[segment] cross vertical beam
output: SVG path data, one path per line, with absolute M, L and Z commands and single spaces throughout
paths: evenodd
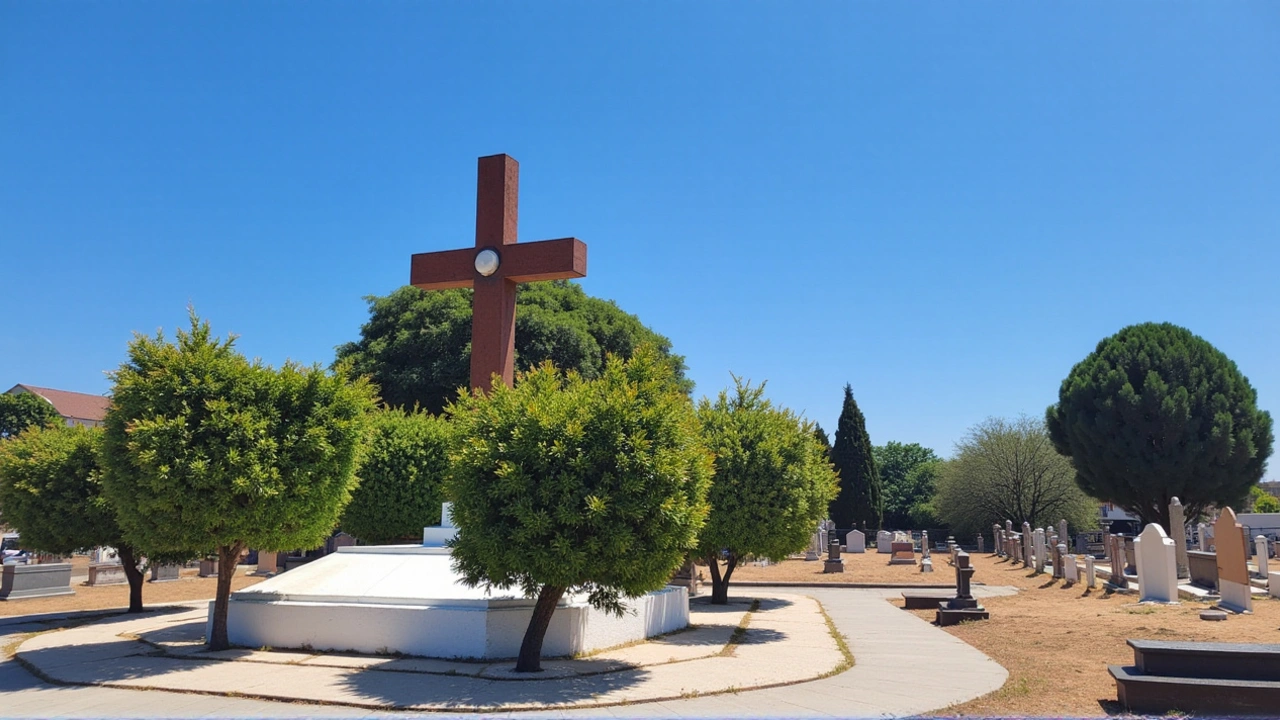
M 472 388 L 490 389 L 493 376 L 497 374 L 508 387 L 514 383 L 514 358 L 516 282 L 508 279 L 505 272 L 486 277 L 477 274 L 473 283 L 474 293 L 470 376 Z M 514 158 L 501 154 L 479 158 L 478 165 L 476 224 L 476 249 L 491 248 L 500 252 L 503 246 L 517 243 L 519 164 Z

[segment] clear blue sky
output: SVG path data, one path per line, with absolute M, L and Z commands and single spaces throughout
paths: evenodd
M 189 302 L 251 357 L 326 363 L 368 316 L 363 298 L 407 283 L 410 254 L 473 243 L 475 158 L 504 151 L 521 161 L 521 239 L 577 236 L 591 247 L 586 292 L 613 300 L 674 341 L 701 393 L 715 393 L 736 374 L 769 382 L 769 396 L 834 430 L 844 383 L 851 382 L 874 441 L 920 442 L 947 454 L 969 426 L 988 416 L 1041 415 L 1068 371 L 1102 338 L 1133 322 L 1169 321 L 1190 327 L 1236 361 L 1273 414 L 1280 408 L 1280 7 L 1274 2 L 871 3 L 419 3 L 5 2 L 0 9 L 0 381 L 103 393 L 132 333 L 181 325 Z

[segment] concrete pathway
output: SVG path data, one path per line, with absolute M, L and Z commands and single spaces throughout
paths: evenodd
M 803 594 L 818 599 L 850 645 L 857 666 L 832 677 L 786 686 L 688 698 L 583 709 L 557 709 L 499 715 L 514 717 L 747 717 L 903 716 L 944 708 L 999 689 L 1008 675 L 1005 670 L 978 651 L 928 623 L 884 601 L 898 596 L 900 591 L 805 588 Z M 13 661 L 0 662 L 0 715 L 85 717 L 152 716 L 179 717 L 224 716 L 306 716 L 353 717 L 397 714 L 333 705 L 303 705 L 224 696 L 95 687 L 60 687 L 39 681 Z M 143 658 L 130 658 L 127 664 L 118 654 L 128 641 L 100 644 L 87 655 L 46 655 L 50 670 L 75 667 L 86 668 L 94 655 L 117 676 L 124 672 L 145 680 L 149 668 L 124 668 Z M 399 673 L 375 673 L 401 683 L 379 682 L 378 692 L 385 696 L 417 697 L 434 685 L 437 692 L 455 683 L 474 679 Z M 257 663 L 223 662 L 219 666 L 239 666 L 250 674 L 246 682 L 258 688 L 271 686 L 271 674 L 282 667 Z M 806 648 L 797 646 L 771 659 L 777 668 L 806 663 Z M 43 628 L 39 625 L 0 621 L 0 645 L 16 634 Z M 1012 593 L 1014 589 L 979 587 L 974 591 L 982 596 Z M 928 682 L 921 682 L 921 668 L 926 662 L 931 669 L 946 667 L 946 672 L 930 672 Z M 777 594 L 761 588 L 743 589 L 743 594 Z M 298 677 L 289 681 L 306 687 L 309 679 Z M 531 683 L 491 683 L 491 685 L 526 686 Z M 48 651 L 57 647 L 56 643 L 36 648 Z M 815 646 L 807 653 L 822 655 Z M 313 673 L 324 669 L 301 669 Z

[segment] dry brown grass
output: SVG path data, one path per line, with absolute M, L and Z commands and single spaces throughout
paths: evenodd
M 739 580 L 773 582 L 886 583 L 900 585 L 939 584 L 950 584 L 954 582 L 953 572 L 947 564 L 947 552 L 933 553 L 934 573 L 921 573 L 919 564 L 920 556 L 916 556 L 917 565 L 888 565 L 890 554 L 872 552 L 856 554 L 845 553 L 841 555 L 845 565 L 844 573 L 823 573 L 824 561 L 788 560 L 768 567 L 740 566 L 736 568 L 729 584 Z M 705 568 L 701 568 L 704 577 L 709 583 L 709 574 Z
M 1109 594 L 1100 589 L 1088 590 L 1079 584 L 1068 587 L 1044 573 L 1030 578 L 1030 571 L 988 555 L 972 555 L 976 571 L 974 580 L 990 585 L 1012 585 L 1022 590 L 1014 596 L 983 599 L 983 604 L 991 612 L 991 620 L 948 627 L 947 631 L 987 654 L 1009 671 L 1009 678 L 1000 690 L 970 702 L 939 711 L 939 715 L 1025 716 L 1029 715 L 1096 716 L 1117 712 L 1115 684 L 1105 667 L 1109 664 L 1131 665 L 1134 657 L 1126 639 L 1280 643 L 1280 600 L 1255 598 L 1253 615 L 1231 615 L 1226 622 L 1201 621 L 1197 615 L 1209 603 L 1186 601 L 1173 606 L 1138 605 L 1136 595 Z M 935 576 L 954 577 L 954 570 L 942 560 Z M 933 621 L 933 611 L 908 611 Z M 932 669 L 945 673 L 945 666 Z
M 0 602 L 0 616 L 71 612 L 89 610 L 128 609 L 129 585 L 118 585 L 94 587 L 72 582 L 75 594 L 55 597 L 11 600 Z M 145 582 L 143 590 L 143 601 L 145 605 L 173 602 L 212 599 L 216 592 L 216 578 L 200 578 L 196 576 L 198 570 L 182 570 L 182 577 L 177 581 L 158 583 Z M 238 590 L 261 581 L 263 577 L 249 576 L 243 566 L 232 579 L 232 590 Z

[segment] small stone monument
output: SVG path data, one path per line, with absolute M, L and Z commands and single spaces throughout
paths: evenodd
M 1137 564 L 1140 602 L 1149 602 L 1172 603 L 1177 602 L 1176 542 L 1167 536 L 1161 526 L 1151 522 L 1134 541 Z
M 113 562 L 102 562 L 90 563 L 88 567 L 88 578 L 87 585 L 91 587 L 127 584 L 128 580 L 125 574 L 123 564 L 118 561 Z
M 856 553 L 861 554 L 866 552 L 866 547 L 865 534 L 861 531 L 855 529 L 848 532 L 846 536 L 846 552 L 851 553 Z
M 1062 579 L 1065 577 L 1064 572 L 1064 556 L 1066 552 L 1066 544 L 1058 543 L 1053 546 L 1053 573 L 1052 577 L 1055 579 Z
M 1202 522 L 1197 524 L 1197 537 L 1199 550 L 1202 552 L 1210 552 L 1210 545 L 1209 541 L 1210 537 L 1209 530 L 1209 526 L 1205 523 Z
M 1108 534 L 1108 540 L 1110 551 L 1111 570 L 1110 575 L 1110 584 L 1115 587 L 1123 589 L 1128 587 L 1128 581 L 1124 573 L 1124 558 L 1123 539 L 1120 535 Z
M 1190 577 L 1187 555 L 1186 526 L 1184 508 L 1177 497 L 1173 497 L 1169 506 L 1170 528 L 1176 551 L 1176 562 L 1177 578 L 1186 579 Z
M 1070 537 L 1068 534 L 1068 527 L 1066 519 L 1061 519 L 1058 525 L 1058 535 L 1060 543 L 1070 544 Z
M 1079 581 L 1078 574 L 1078 568 L 1076 555 L 1072 554 L 1064 555 L 1064 562 L 1063 575 L 1064 579 L 1067 584 L 1074 584 Z M 1062 547 L 1066 549 L 1065 543 Z
M 978 533 L 977 538 L 977 551 L 980 555 L 985 552 L 984 545 L 984 536 Z
M 921 532 L 920 549 L 922 558 L 930 557 L 929 544 L 929 538 L 927 530 Z
M 258 550 L 258 561 L 255 572 L 256 575 L 274 575 L 278 570 L 278 552 Z
M 941 626 L 949 626 L 968 620 L 989 619 L 989 612 L 984 609 L 971 594 L 971 581 L 975 570 L 970 564 L 970 557 L 965 551 L 959 551 L 956 560 L 956 595 L 942 604 L 936 613 L 936 623 Z
M 892 542 L 891 547 L 892 554 L 889 563 L 890 565 L 909 564 L 915 565 L 914 547 L 910 539 L 897 539 Z
M 1252 612 L 1251 586 L 1249 581 L 1245 551 L 1245 536 L 1241 525 L 1237 523 L 1235 513 L 1230 507 L 1224 508 L 1215 524 L 1213 533 L 1216 550 L 1216 559 L 1218 571 L 1219 606 L 1237 613 Z
M 993 539 L 992 554 L 999 556 L 1001 551 L 1000 534 L 999 526 L 993 523 Z
M 1267 579 L 1269 575 L 1269 568 L 1268 564 L 1269 554 L 1268 542 L 1265 536 L 1258 534 L 1255 538 L 1255 552 L 1256 562 L 1258 569 L 1258 576 L 1263 579 Z
M 1085 574 L 1087 587 L 1091 589 L 1096 587 L 1096 578 L 1095 561 L 1092 554 L 1085 554 Z
M 700 591 L 700 578 L 698 569 L 692 558 L 686 558 L 685 562 L 675 571 L 669 584 L 674 586 L 686 588 L 690 597 L 694 597 L 698 595 Z
M 1047 563 L 1047 546 L 1045 533 L 1043 528 L 1039 528 L 1034 531 L 1033 544 L 1033 550 L 1035 558 L 1035 571 L 1038 573 L 1043 573 Z
M 877 532 L 876 540 L 878 553 L 891 553 L 892 549 L 891 545 L 893 541 L 893 534 L 887 531 L 882 530 Z
M 1023 544 L 1022 549 L 1022 562 L 1024 567 L 1031 567 L 1033 562 L 1034 547 L 1032 530 L 1028 521 L 1023 522 L 1022 540 Z
M 838 538 L 832 535 L 829 542 L 828 549 L 828 556 L 824 564 L 824 573 L 844 573 L 844 560 L 841 557 L 841 550 Z
M 150 567 L 150 575 L 149 582 L 155 583 L 176 581 L 180 579 L 180 575 L 181 565 L 175 564 L 152 564 Z

